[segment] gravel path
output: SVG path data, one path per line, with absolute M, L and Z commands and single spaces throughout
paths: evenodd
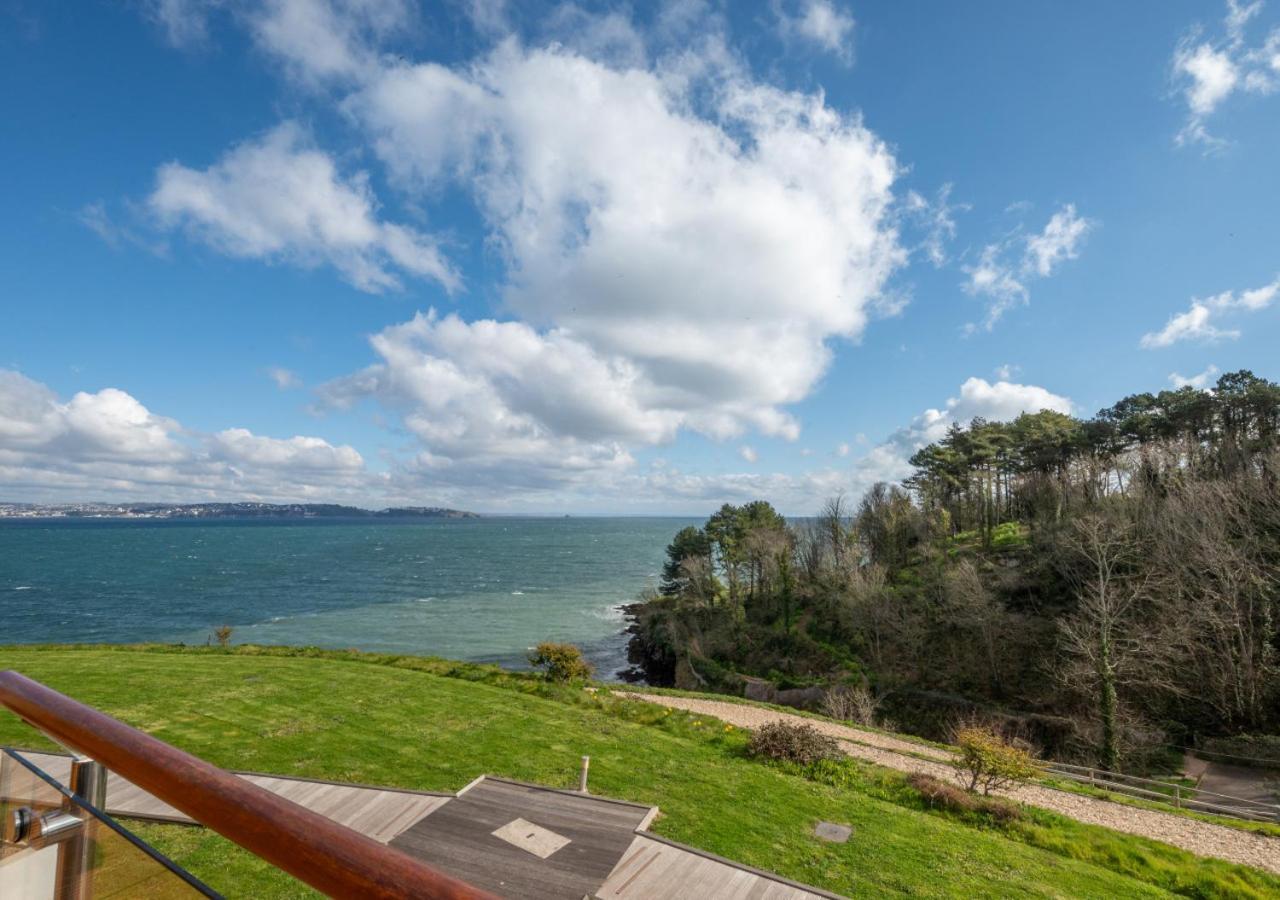
M 1250 833 L 1179 815 L 1130 806 L 1037 785 L 1028 785 L 1000 793 L 1017 800 L 1053 811 L 1082 822 L 1161 841 L 1202 856 L 1215 857 L 1280 874 L 1280 838 Z M 836 739 L 846 754 L 904 772 L 922 772 L 950 781 L 955 770 L 946 762 L 951 756 L 945 751 L 897 739 L 880 733 L 743 704 L 632 692 L 620 692 L 620 696 L 713 717 L 732 725 L 750 729 L 777 720 L 809 725 Z M 914 758 L 907 753 L 923 754 L 930 759 Z

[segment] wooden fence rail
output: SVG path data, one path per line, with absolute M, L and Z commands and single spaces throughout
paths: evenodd
M 1121 793 L 1175 806 L 1177 808 L 1208 812 L 1254 821 L 1280 821 L 1280 804 L 1272 804 L 1248 798 L 1236 797 L 1096 768 L 1053 762 L 1046 764 L 1046 772 L 1104 790 Z M 1165 790 L 1152 790 L 1142 785 L 1161 788 Z

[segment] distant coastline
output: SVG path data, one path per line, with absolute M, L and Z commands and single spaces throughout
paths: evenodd
M 275 504 L 250 502 L 236 503 L 199 503 L 177 504 L 153 503 L 88 503 L 48 504 L 0 502 L 0 519 L 36 519 L 59 518 L 93 519 L 300 519 L 336 518 L 353 519 L 400 519 L 415 518 L 472 519 L 481 517 L 477 513 L 442 507 L 396 507 L 377 510 L 334 504 Z

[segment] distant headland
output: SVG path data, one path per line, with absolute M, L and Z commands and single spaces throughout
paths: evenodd
M 90 518 L 131 519 L 233 519 L 256 518 L 279 519 L 354 518 L 445 518 L 449 519 L 480 518 L 478 513 L 440 507 L 398 507 L 374 510 L 335 504 L 275 504 L 251 502 L 166 504 L 162 503 L 95 503 L 45 504 L 0 502 L 0 518 Z

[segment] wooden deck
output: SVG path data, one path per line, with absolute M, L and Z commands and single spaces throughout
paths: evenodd
M 499 896 L 524 900 L 652 900 L 816 900 L 839 896 L 648 834 L 647 830 L 658 808 L 483 775 L 454 795 L 337 783 L 252 773 L 236 773 L 247 780 Z M 107 812 L 115 816 L 189 824 L 193 820 L 111 772 L 108 777 Z M 69 776 L 70 756 L 15 750 L 57 781 L 65 783 Z
M 597 890 L 634 839 L 635 831 L 650 814 L 652 808 L 597 797 L 486 777 L 461 790 L 457 798 L 419 821 L 392 842 L 392 846 L 436 866 L 468 882 L 502 896 L 532 900 L 580 900 Z M 532 824 L 530 850 L 493 833 L 518 820 Z M 540 828 L 568 841 L 544 858 L 537 850 L 541 837 Z
M 240 777 L 382 843 L 389 843 L 403 831 L 451 799 L 452 795 L 353 785 L 251 773 L 239 773 Z M 115 816 L 195 825 L 189 817 L 113 773 L 108 774 L 106 813 Z M 69 776 L 70 756 L 22 751 L 22 755 L 55 779 L 65 784 Z

